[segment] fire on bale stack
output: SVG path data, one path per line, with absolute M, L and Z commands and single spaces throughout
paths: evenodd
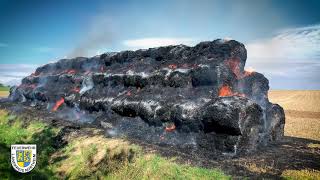
M 192 48 L 184 45 L 151 48 L 146 50 L 126 51 L 115 53 L 108 53 L 90 58 L 81 57 L 72 59 L 62 59 L 56 63 L 48 64 L 38 68 L 35 73 L 23 79 L 20 86 L 11 89 L 10 100 L 19 101 L 25 104 L 45 109 L 74 122 L 94 124 L 106 129 L 106 135 L 115 136 L 123 135 L 155 144 L 172 145 L 190 150 L 204 148 L 216 153 L 223 153 L 233 154 L 249 152 L 256 149 L 260 145 L 265 145 L 270 141 L 277 140 L 283 136 L 284 120 L 284 111 L 280 106 L 269 102 L 268 97 L 269 82 L 263 75 L 256 72 L 244 70 L 247 54 L 244 45 L 234 40 L 226 41 L 221 39 L 210 42 L 202 42 Z

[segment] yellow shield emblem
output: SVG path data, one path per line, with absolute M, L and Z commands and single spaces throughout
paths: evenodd
M 11 163 L 13 168 L 17 171 L 23 173 L 29 172 L 30 171 L 35 167 L 36 163 L 36 145 L 32 144 L 18 144 L 14 145 L 11 145 Z
M 30 150 L 15 150 L 17 151 L 16 154 L 17 162 L 20 167 L 26 167 L 30 165 L 31 161 L 31 155 L 32 151 Z

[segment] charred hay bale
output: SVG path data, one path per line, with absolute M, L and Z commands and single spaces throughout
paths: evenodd
M 237 146 L 237 151 L 243 151 L 248 152 L 255 149 L 258 145 L 260 140 L 260 135 L 263 131 L 263 112 L 259 105 L 250 100 L 246 98 L 238 97 L 222 97 L 211 101 L 206 104 L 202 109 L 200 117 L 201 117 L 203 124 L 203 129 L 205 133 L 215 133 L 215 144 L 221 144 L 217 146 L 223 149 L 229 150 L 235 146 Z
M 277 104 L 268 103 L 267 109 L 266 112 L 266 120 L 267 124 L 266 126 L 267 130 L 266 134 L 269 136 L 269 140 L 271 141 L 275 141 L 281 139 L 284 135 L 285 116 L 285 114 L 283 108 Z
M 263 123 L 262 114 L 262 110 L 259 105 L 245 98 L 239 97 L 221 97 L 207 103 L 203 108 L 201 116 L 202 120 L 204 124 L 204 131 L 208 133 L 213 131 L 217 133 L 226 133 L 232 135 L 239 135 L 243 134 L 246 130 L 246 128 L 250 128 L 250 126 L 261 126 L 262 128 Z
M 125 130 L 133 137 L 143 137 L 151 129 L 148 138 L 153 142 L 157 141 L 163 132 L 172 138 L 171 144 L 181 144 L 180 137 L 188 134 L 196 137 L 199 146 L 230 152 L 245 152 L 253 150 L 262 142 L 277 140 L 283 136 L 284 120 L 283 110 L 280 106 L 269 103 L 267 94 L 269 89 L 269 82 L 262 74 L 255 72 L 248 72 L 244 70 L 247 54 L 246 50 L 243 44 L 233 40 L 218 40 L 202 42 L 193 47 L 189 47 L 184 45 L 170 46 L 133 51 L 124 51 L 117 53 L 108 53 L 89 58 L 80 57 L 69 59 L 64 59 L 37 68 L 36 72 L 23 79 L 21 86 L 10 89 L 10 100 L 34 106 L 35 102 L 40 102 L 38 106 L 48 106 L 48 110 L 72 112 L 72 120 L 85 114 L 94 115 L 104 122 L 119 124 L 126 122 Z M 144 127 L 143 132 L 133 128 L 132 127 Z M 120 129 L 124 127 L 116 127 Z
M 239 80 L 237 87 L 238 87 L 238 91 L 245 94 L 250 98 L 252 99 L 260 105 L 265 109 L 267 105 L 268 101 L 268 96 L 267 96 L 269 88 L 269 82 L 267 78 L 262 74 L 255 72 L 253 72 L 249 74 L 251 75 L 246 76 L 243 78 Z

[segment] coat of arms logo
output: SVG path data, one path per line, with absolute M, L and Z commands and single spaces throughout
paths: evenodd
M 35 166 L 36 164 L 36 145 L 34 144 L 18 144 L 14 145 L 11 145 L 11 163 L 13 168 L 17 171 L 22 173 L 26 173 L 31 171 Z

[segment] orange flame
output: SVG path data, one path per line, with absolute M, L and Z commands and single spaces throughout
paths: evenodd
M 231 89 L 228 85 L 224 85 L 220 88 L 219 93 L 219 97 L 231 96 L 235 96 L 246 97 L 245 94 L 236 92 L 237 93 L 233 93 Z
M 166 127 L 165 130 L 165 131 L 170 132 L 174 131 L 176 128 L 177 127 L 173 124 L 171 125 Z
M 52 110 L 53 112 L 56 111 L 57 111 L 57 110 L 64 102 L 64 98 L 60 98 L 62 99 L 58 100 Z
M 250 76 L 254 71 L 255 70 L 251 67 L 250 67 L 247 69 L 242 73 L 241 74 L 240 67 L 240 59 L 238 58 L 234 58 L 230 59 L 225 62 L 229 67 L 231 71 L 235 74 L 237 79 L 241 79 L 245 77 Z
M 221 87 L 219 91 L 219 95 L 220 97 L 225 96 L 232 96 L 233 94 L 231 88 L 227 85 L 225 85 Z
M 174 70 L 175 68 L 176 70 L 177 66 L 176 64 L 172 64 L 168 65 L 169 68 Z

